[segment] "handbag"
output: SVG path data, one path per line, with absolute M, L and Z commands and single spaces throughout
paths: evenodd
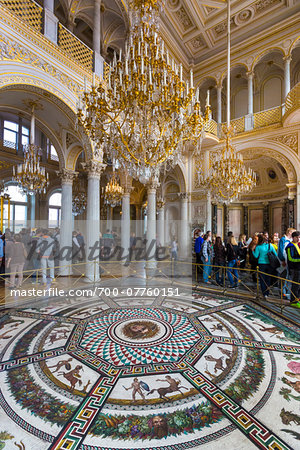
M 278 258 L 270 249 L 270 243 L 269 245 L 269 250 L 267 254 L 269 261 L 269 263 L 272 269 L 276 269 L 280 267 L 281 264 Z

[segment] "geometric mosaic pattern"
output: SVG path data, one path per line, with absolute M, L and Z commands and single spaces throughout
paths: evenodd
M 16 448 L 37 450 L 50 449 L 116 450 L 129 449 L 182 450 L 186 448 L 220 449 L 227 448 L 297 449 L 300 441 L 300 355 L 300 336 L 298 327 L 250 302 L 196 296 L 189 299 L 172 299 L 173 309 L 170 302 L 154 298 L 153 305 L 132 299 L 131 306 L 113 307 L 106 299 L 78 307 L 66 301 L 65 310 L 60 301 L 56 314 L 55 299 L 47 305 L 49 311 L 32 308 L 5 311 L 0 319 L 0 448 Z M 122 298 L 118 298 L 116 303 L 122 304 Z
M 110 361 L 115 366 L 176 362 L 200 339 L 200 335 L 186 316 L 176 313 L 166 311 L 156 308 L 135 308 L 129 309 L 127 308 L 114 311 L 103 315 L 88 323 L 84 334 L 80 343 L 80 346 L 106 361 Z M 120 345 L 114 341 L 108 332 L 110 326 L 120 321 L 129 319 L 133 320 L 142 319 L 153 319 L 159 325 L 169 325 L 171 328 L 168 339 L 161 343 L 153 340 L 152 345 L 145 347 L 141 347 L 142 340 L 128 344 Z

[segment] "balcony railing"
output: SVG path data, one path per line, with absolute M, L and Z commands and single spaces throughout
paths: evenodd
M 58 46 L 63 50 L 70 56 L 77 60 L 78 62 L 90 71 L 93 71 L 93 51 L 65 27 L 60 23 L 58 25 Z
M 1 0 L 1 4 L 11 11 L 14 14 L 18 16 L 21 20 L 25 22 L 39 32 L 42 32 L 43 14 L 43 8 L 32 0 Z
M 298 84 L 293 87 L 287 96 L 285 104 L 285 115 L 288 114 L 297 109 L 300 108 L 300 81 Z
M 281 122 L 282 114 L 282 110 L 281 105 L 277 107 L 256 113 L 254 113 L 254 129 L 264 127 Z

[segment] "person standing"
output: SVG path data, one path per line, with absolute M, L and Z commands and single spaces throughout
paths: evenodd
M 291 236 L 293 240 L 286 246 L 287 262 L 289 274 L 292 281 L 291 286 L 291 293 L 290 306 L 300 308 L 300 274 L 300 231 L 294 231 Z
M 47 268 L 51 269 L 50 270 L 50 277 L 52 282 L 55 282 L 54 267 L 54 251 L 55 241 L 50 235 L 47 229 L 44 229 L 41 238 L 39 239 L 37 251 L 40 255 L 41 259 L 42 277 L 43 284 L 46 285 L 47 283 Z
M 11 254 L 8 263 L 10 267 L 10 283 L 11 287 L 20 287 L 23 281 L 23 270 L 27 255 L 27 250 L 26 252 L 25 246 L 22 241 L 22 236 L 18 233 L 15 237 L 15 241 L 13 244 Z M 15 286 L 15 280 L 16 274 L 18 277 L 18 281 Z
M 211 232 L 209 231 L 205 234 L 204 239 L 204 241 L 202 247 L 202 254 L 201 258 L 203 265 L 203 279 L 204 283 L 208 284 L 212 283 L 208 280 L 211 275 L 212 268 L 211 263 L 213 255 L 213 252 L 211 244 Z
M 203 272 L 202 268 L 201 251 L 204 240 L 202 236 L 201 235 L 200 230 L 196 235 L 196 237 L 194 245 L 194 249 L 196 257 L 196 266 L 197 278 L 198 280 L 200 276 Z
M 177 241 L 175 237 L 173 237 L 171 244 L 171 260 L 175 262 L 177 261 L 178 257 L 178 245 Z
M 257 281 L 257 272 L 256 274 L 258 263 L 258 259 L 253 256 L 253 252 L 258 242 L 258 238 L 257 234 L 254 234 L 252 237 L 251 241 L 249 244 L 248 250 L 249 254 L 249 261 L 251 272 L 252 279 L 255 284 Z
M 281 276 L 285 277 L 288 281 L 289 277 L 289 272 L 287 264 L 286 247 L 292 239 L 292 233 L 296 231 L 294 228 L 288 228 L 285 233 L 281 238 L 279 241 L 278 248 L 278 257 L 281 262 L 282 266 L 282 269 Z M 291 300 L 291 287 L 289 282 L 285 281 L 283 288 L 283 296 L 290 300 Z M 282 273 L 286 267 L 286 274 Z
M 268 254 L 269 252 L 273 252 L 277 258 L 277 254 L 273 246 L 265 241 L 264 235 L 259 235 L 257 245 L 253 249 L 253 256 L 258 259 L 258 264 L 260 273 L 259 275 L 260 283 L 262 294 L 266 300 L 269 295 L 269 290 L 271 283 L 271 279 L 270 275 L 273 273 L 273 269 L 270 264 Z
M 214 265 L 218 267 L 215 268 L 216 272 L 215 273 L 216 275 L 216 281 L 218 285 L 223 285 L 224 280 L 223 269 L 223 268 L 226 264 L 226 251 L 221 238 L 222 237 L 218 236 L 217 235 L 215 243 L 213 247 L 214 257 Z
M 226 246 L 227 264 L 228 268 L 227 273 L 231 288 L 235 288 L 239 285 L 238 284 L 239 277 L 237 268 L 238 264 L 238 245 L 234 236 L 233 235 L 229 237 L 228 238 Z

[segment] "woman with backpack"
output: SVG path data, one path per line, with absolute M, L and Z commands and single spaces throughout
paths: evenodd
M 268 253 L 273 253 L 277 259 L 277 254 L 273 246 L 265 241 L 264 235 L 259 235 L 257 244 L 253 248 L 253 256 L 258 259 L 258 264 L 260 273 L 259 275 L 260 283 L 262 294 L 266 300 L 269 294 L 269 289 L 271 285 L 271 279 L 270 274 L 271 276 L 274 270 L 270 263 L 270 258 Z

